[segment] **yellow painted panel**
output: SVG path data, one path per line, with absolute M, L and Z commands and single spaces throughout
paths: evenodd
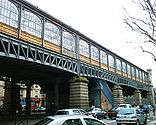
M 117 70 L 116 73 L 122 75 L 122 74 L 121 70 Z
M 91 64 L 97 66 L 99 66 L 99 62 L 91 59 Z
M 44 42 L 44 47 L 51 50 L 56 52 L 61 53 L 61 47 L 51 42 L 45 41 Z
M 114 72 L 115 72 L 115 69 L 113 67 L 109 67 L 109 71 Z
M 90 64 L 90 58 L 87 57 L 83 55 L 80 55 L 80 60 Z
M 101 64 L 101 68 L 108 70 L 108 66 L 104 64 Z
M 33 35 L 26 32 L 21 31 L 20 39 L 21 37 L 21 39 L 26 41 L 37 45 L 42 46 L 42 39 L 38 37 Z
M 18 37 L 18 29 L 15 28 L 6 24 L 0 22 L 0 32 L 10 35 L 14 37 Z

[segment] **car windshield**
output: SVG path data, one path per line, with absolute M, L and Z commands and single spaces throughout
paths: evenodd
M 126 105 L 121 105 L 119 107 L 127 108 L 126 107 L 128 106 Z
M 120 110 L 118 114 L 125 115 L 134 114 L 134 109 L 123 109 L 125 108 L 121 109 Z
M 48 118 L 44 118 L 46 119 L 43 119 L 37 123 L 33 124 L 36 125 L 47 125 L 52 121 L 54 120 L 49 118 Z
M 55 115 L 68 115 L 70 113 L 67 111 L 57 111 Z
M 88 109 L 85 111 L 90 112 L 94 109 L 92 108 Z

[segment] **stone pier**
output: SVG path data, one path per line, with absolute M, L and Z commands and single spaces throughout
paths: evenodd
M 70 80 L 70 90 L 69 103 L 69 107 L 72 108 L 76 107 L 79 108 L 88 108 L 89 106 L 88 91 L 88 86 L 89 80 L 88 82 L 87 78 L 83 77 L 74 77 L 74 78 Z

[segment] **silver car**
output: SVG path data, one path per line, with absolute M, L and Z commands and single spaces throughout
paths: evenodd
M 86 112 L 82 109 L 79 109 L 75 108 L 73 109 L 61 109 L 56 112 L 55 115 L 85 115 L 88 113 Z
M 49 116 L 34 124 L 35 125 L 107 125 L 107 124 L 93 117 L 91 117 L 84 115 L 56 115 L 54 116 Z
M 116 119 L 116 121 L 117 125 L 125 124 L 129 124 L 132 125 L 132 124 L 136 125 L 143 124 L 145 125 L 147 123 L 147 119 L 145 114 L 138 109 L 134 108 L 121 108 L 118 113 Z

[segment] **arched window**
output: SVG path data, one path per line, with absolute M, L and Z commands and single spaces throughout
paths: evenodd
M 38 17 L 32 13 L 26 10 L 23 10 L 22 16 L 21 29 L 23 31 L 25 31 L 31 34 L 36 36 L 41 37 L 42 28 L 42 24 L 40 19 L 38 18 L 40 17 Z
M 139 79 L 139 72 L 137 68 L 136 71 L 136 78 Z
M 144 77 L 144 78 L 147 83 L 148 79 L 148 76 L 145 72 Z
M 107 55 L 104 51 L 100 51 L 100 55 L 101 63 L 107 65 Z
M 124 62 L 122 62 L 122 70 L 125 74 L 126 72 L 126 63 Z
M 117 70 L 121 71 L 121 61 L 118 59 L 116 59 L 116 64 Z
M 127 64 L 127 71 L 128 75 L 131 75 L 131 69 L 130 65 Z
M 127 72 L 130 77 L 131 75 L 131 69 L 130 65 L 127 64 Z
M 45 22 L 44 38 L 44 39 L 58 45 L 60 45 L 60 37 L 61 39 L 60 35 L 61 37 L 60 32 L 60 31 L 58 27 L 53 24 L 49 22 Z
M 109 62 L 109 66 L 113 68 L 114 68 L 114 59 L 112 55 L 108 55 Z
M 131 67 L 132 73 L 132 77 L 135 77 L 135 72 L 134 67 Z
M 142 74 L 142 80 L 145 81 L 145 75 L 143 71 Z
M 91 46 L 91 59 L 98 61 L 99 61 L 99 51 L 98 50 L 95 46 Z
M 80 54 L 85 55 L 83 56 L 89 57 L 89 47 L 88 43 L 83 40 L 80 40 L 79 44 L 80 50 Z
M 0 0 L 0 22 L 2 22 L 9 25 L 14 27 L 17 28 L 18 26 L 18 10 L 16 6 L 12 3 L 7 0 Z
M 73 56 L 73 53 L 75 57 L 75 41 L 76 43 L 75 38 L 73 35 L 66 31 L 63 32 L 62 40 L 62 44 L 63 48 L 67 49 L 67 51 L 63 51 L 63 53 L 69 55 L 69 56 Z
M 142 71 L 139 71 L 139 76 L 140 80 L 143 80 L 142 75 Z

